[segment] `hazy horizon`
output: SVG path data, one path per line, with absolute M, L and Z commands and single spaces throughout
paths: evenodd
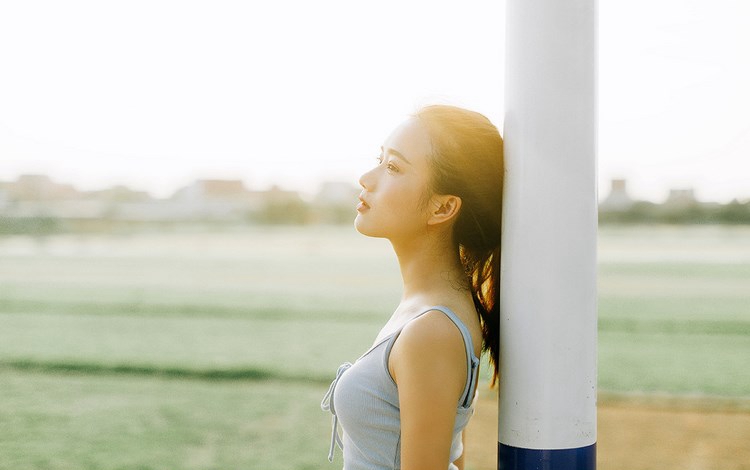
M 41 175 L 49 177 L 54 184 L 70 184 L 78 191 L 84 192 L 105 190 L 118 186 L 124 186 L 133 191 L 145 192 L 153 199 L 166 199 L 171 197 L 179 190 L 198 180 L 241 180 L 248 191 L 266 191 L 275 187 L 283 190 L 296 191 L 304 198 L 311 198 L 319 192 L 324 184 L 329 183 L 339 184 L 340 183 L 349 184 L 354 188 L 358 187 L 356 181 L 330 180 L 315 182 L 306 187 L 297 187 L 280 185 L 272 182 L 266 185 L 258 186 L 248 185 L 246 181 L 241 178 L 204 178 L 199 176 L 185 184 L 163 194 L 155 194 L 147 190 L 120 183 L 115 183 L 111 185 L 104 185 L 88 188 L 82 188 L 71 182 L 58 179 L 42 173 L 33 173 L 33 175 Z M 626 191 L 632 200 L 646 201 L 657 203 L 664 203 L 669 195 L 669 190 L 695 189 L 690 187 L 681 187 L 667 188 L 662 198 L 652 199 L 640 197 L 629 189 L 630 181 L 626 182 Z M 700 202 L 717 202 L 726 204 L 736 199 L 742 202 L 750 201 L 750 197 L 733 197 L 726 201 L 720 201 L 701 198 L 695 193 L 696 200 Z M 612 186 L 609 185 L 605 188 L 599 188 L 598 199 L 600 203 L 609 195 Z M 11 180 L 0 180 L 0 183 L 16 182 L 17 178 Z

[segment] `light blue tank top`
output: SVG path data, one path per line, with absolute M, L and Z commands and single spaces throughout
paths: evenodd
M 397 386 L 388 369 L 388 358 L 393 344 L 405 325 L 377 343 L 352 364 L 347 362 L 341 365 L 321 404 L 322 409 L 331 412 L 333 416 L 331 444 L 328 459 L 332 462 L 336 443 L 343 449 L 345 470 L 380 470 L 400 468 L 400 416 Z M 468 374 L 464 390 L 458 404 L 449 461 L 445 466 L 450 470 L 458 469 L 453 463 L 463 452 L 462 433 L 474 411 L 479 359 L 475 356 L 470 332 L 453 311 L 443 306 L 434 306 L 420 313 L 416 318 L 432 310 L 440 311 L 450 318 L 460 331 L 465 342 Z M 339 436 L 337 428 L 340 421 L 344 437 Z

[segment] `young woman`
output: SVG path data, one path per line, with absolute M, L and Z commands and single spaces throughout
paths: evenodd
M 498 368 L 498 303 L 503 171 L 503 141 L 496 127 L 481 114 L 451 106 L 428 106 L 418 111 L 393 131 L 384 143 L 376 166 L 359 178 L 362 189 L 355 222 L 356 229 L 364 235 L 389 239 L 397 256 L 403 281 L 403 299 L 374 341 L 374 345 L 353 364 L 342 364 L 321 406 L 333 414 L 333 433 L 329 457 L 332 461 L 336 442 L 343 448 L 345 470 L 374 469 L 463 469 L 462 431 L 473 413 L 480 352 L 488 351 L 495 384 Z M 338 434 L 337 423 L 343 428 L 343 440 Z

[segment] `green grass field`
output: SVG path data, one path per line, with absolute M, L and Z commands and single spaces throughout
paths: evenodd
M 232 231 L 98 236 L 0 237 L 0 427 L 0 469 L 139 469 L 196 468 L 331 469 L 326 459 L 330 418 L 319 409 L 319 402 L 339 363 L 355 359 L 367 347 L 400 298 L 399 273 L 387 242 L 361 237 L 348 227 L 285 227 Z M 750 397 L 750 227 L 602 227 L 599 233 L 599 382 L 600 391 Z

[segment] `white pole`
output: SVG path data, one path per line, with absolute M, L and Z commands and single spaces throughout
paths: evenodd
M 498 469 L 551 469 L 593 470 L 596 466 L 596 362 L 597 318 L 596 263 L 597 231 L 596 141 L 596 72 L 597 0 L 507 0 L 506 29 L 506 74 L 504 136 L 506 173 L 504 193 L 500 301 L 501 316 Z

